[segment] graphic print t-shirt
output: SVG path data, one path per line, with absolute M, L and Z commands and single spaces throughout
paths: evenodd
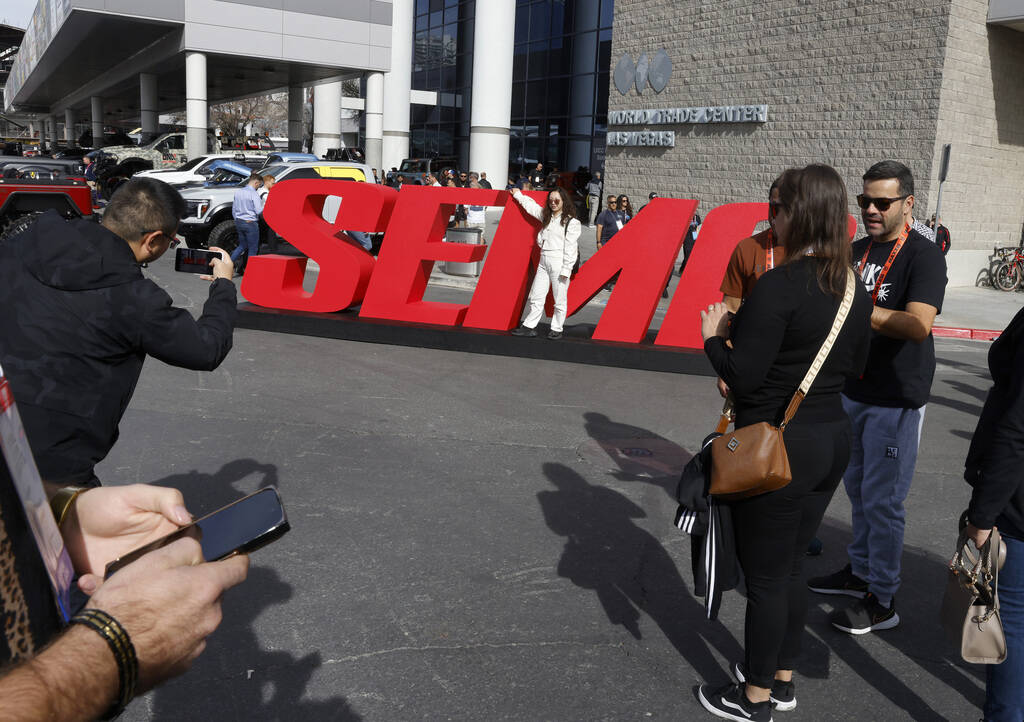
M 892 338 L 873 331 L 867 366 L 862 377 L 849 379 L 843 393 L 855 401 L 880 406 L 903 408 L 919 408 L 927 402 L 935 369 L 934 339 L 930 334 L 923 342 Z M 945 258 L 935 244 L 911 230 L 905 243 L 885 276 L 877 294 L 876 307 L 904 311 L 909 302 L 927 303 L 941 311 L 947 279 Z M 852 260 L 868 292 L 873 292 L 882 269 L 889 257 L 895 241 L 871 244 L 870 254 L 861 270 L 861 262 L 871 240 L 866 237 L 852 243 Z

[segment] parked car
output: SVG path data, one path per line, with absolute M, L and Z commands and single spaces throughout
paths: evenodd
M 441 182 L 443 172 L 450 169 L 457 170 L 458 166 L 458 158 L 450 157 L 436 157 L 434 158 L 408 158 L 403 160 L 397 172 L 389 171 L 386 175 L 386 183 L 393 186 L 397 184 L 399 175 L 404 176 L 406 184 L 426 185 L 425 177 L 429 174 L 434 175 Z
M 48 210 L 55 210 L 68 219 L 78 217 L 91 217 L 93 213 L 90 189 L 82 179 L 22 179 L 0 178 L 0 242 L 7 237 L 19 233 L 33 223 L 40 214 Z
M 267 155 L 262 153 L 256 154 L 250 151 L 240 151 L 230 154 L 209 154 L 200 156 L 191 160 L 175 169 L 157 169 L 141 171 L 135 177 L 152 177 L 176 187 L 191 185 L 202 185 L 214 175 L 216 161 L 227 160 L 243 165 L 253 170 L 263 167 L 267 159 Z
M 127 145 L 104 147 L 98 157 L 97 177 L 100 193 L 108 199 L 118 185 L 135 174 L 144 170 L 164 168 L 174 168 L 183 164 L 188 160 L 185 155 L 186 133 L 182 132 L 163 133 L 150 143 L 142 146 Z M 220 153 L 219 143 L 213 133 L 207 132 L 207 153 Z
M 237 234 L 231 212 L 234 194 L 246 182 L 244 178 L 237 184 L 215 187 L 187 188 L 181 191 L 189 212 L 179 225 L 179 232 L 191 248 L 216 246 L 230 252 L 237 244 Z M 365 182 L 372 179 L 372 170 L 364 164 L 322 161 L 281 163 L 260 169 L 260 174 L 273 176 L 277 182 L 299 179 L 332 179 Z M 325 219 L 333 220 L 341 201 L 339 197 L 330 197 L 323 210 Z
M 268 155 L 264 166 L 267 167 L 274 165 L 286 163 L 317 161 L 321 159 L 311 153 L 291 152 L 273 152 Z
M 0 156 L 0 175 L 9 178 L 32 177 L 74 177 L 79 178 L 83 177 L 85 168 L 84 163 L 81 159 L 13 156 Z M 38 168 L 38 172 L 31 171 Z
M 355 147 L 345 147 L 343 148 L 330 148 L 325 152 L 324 159 L 329 160 L 346 161 L 360 163 L 365 163 L 365 155 L 362 149 Z

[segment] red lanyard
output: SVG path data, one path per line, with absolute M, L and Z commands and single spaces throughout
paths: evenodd
M 766 271 L 774 268 L 774 235 L 772 229 L 768 229 L 766 255 Z
M 910 230 L 910 225 L 906 223 L 904 228 L 898 237 L 888 258 L 875 281 L 872 292 L 872 296 L 873 306 L 877 301 L 877 296 L 880 288 L 894 260 L 901 249 L 907 238 Z M 863 272 L 873 244 L 873 238 L 869 243 L 866 251 L 859 265 L 858 273 L 863 279 Z

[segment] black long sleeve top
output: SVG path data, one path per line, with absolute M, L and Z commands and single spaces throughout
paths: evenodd
M 715 370 L 731 389 L 736 405 L 736 427 L 762 422 L 779 423 L 792 396 L 798 387 L 830 330 L 841 300 L 821 290 L 817 278 L 817 262 L 810 256 L 783 264 L 763 275 L 733 320 L 730 329 L 731 350 L 722 337 L 711 337 L 705 343 L 705 351 Z M 826 422 L 844 418 L 840 395 L 847 378 L 863 372 L 869 346 L 872 303 L 862 284 L 858 283 L 849 315 L 828 357 L 796 414 L 793 423 Z
M 1024 376 L 1021 372 L 1024 362 L 1024 309 L 1021 309 L 992 346 L 988 355 L 989 368 L 994 384 L 987 397 L 973 436 L 965 466 L 965 479 L 974 487 L 967 515 L 970 522 L 980 529 L 989 529 L 996 525 L 1001 532 L 1017 539 L 1024 540 L 1024 434 Z

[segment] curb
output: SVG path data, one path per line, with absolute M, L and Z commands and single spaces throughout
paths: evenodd
M 939 338 L 954 338 L 983 341 L 992 341 L 999 337 L 1002 331 L 998 330 L 976 329 L 949 327 L 933 327 L 932 332 L 934 337 Z

